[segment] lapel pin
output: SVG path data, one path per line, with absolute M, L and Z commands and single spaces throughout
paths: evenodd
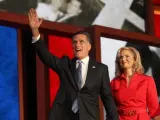
M 95 66 L 92 66 L 92 68 L 95 68 Z

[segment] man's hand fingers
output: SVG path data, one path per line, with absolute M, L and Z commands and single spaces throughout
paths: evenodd
M 32 19 L 35 15 L 34 14 L 34 9 L 32 7 L 30 10 L 30 15 Z
M 34 17 L 37 17 L 38 19 L 38 15 L 36 11 L 37 10 L 32 11 L 34 12 Z
M 29 21 L 31 18 L 31 16 L 29 12 L 28 15 Z

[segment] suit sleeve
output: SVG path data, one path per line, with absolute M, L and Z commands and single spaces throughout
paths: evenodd
M 110 83 L 108 71 L 108 67 L 105 67 L 102 78 L 101 89 L 100 93 L 102 101 L 106 111 L 106 116 L 107 114 L 106 118 L 108 118 L 110 120 L 119 120 L 119 116 L 117 110 L 112 94 L 112 92 L 110 87 Z
M 151 117 L 152 118 L 153 118 L 155 113 L 156 113 L 157 110 L 159 105 L 158 101 L 158 97 L 155 83 L 152 77 L 149 77 L 148 82 L 147 97 L 147 104 L 149 113 Z
M 61 71 L 61 66 L 63 66 L 65 61 L 65 59 L 62 59 L 58 58 L 49 52 L 48 49 L 45 44 L 43 40 L 39 39 L 41 40 L 36 41 L 38 42 L 33 43 L 33 45 L 35 48 L 36 52 L 43 63 L 48 66 L 48 67 L 53 69 L 55 72 L 59 73 L 60 69 Z

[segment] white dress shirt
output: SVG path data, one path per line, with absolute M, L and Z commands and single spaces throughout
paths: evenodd
M 37 42 L 40 38 L 40 34 L 36 37 L 32 37 L 32 43 L 33 43 Z
M 88 69 L 89 57 L 88 55 L 87 57 L 79 61 L 83 62 L 82 63 L 82 80 L 81 89 L 83 87 L 86 81 L 87 73 Z M 76 63 L 76 68 L 78 68 L 78 61 L 80 60 L 77 60 Z

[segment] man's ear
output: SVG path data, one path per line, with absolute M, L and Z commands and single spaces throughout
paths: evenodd
M 89 52 L 91 49 L 91 44 L 89 42 Z

